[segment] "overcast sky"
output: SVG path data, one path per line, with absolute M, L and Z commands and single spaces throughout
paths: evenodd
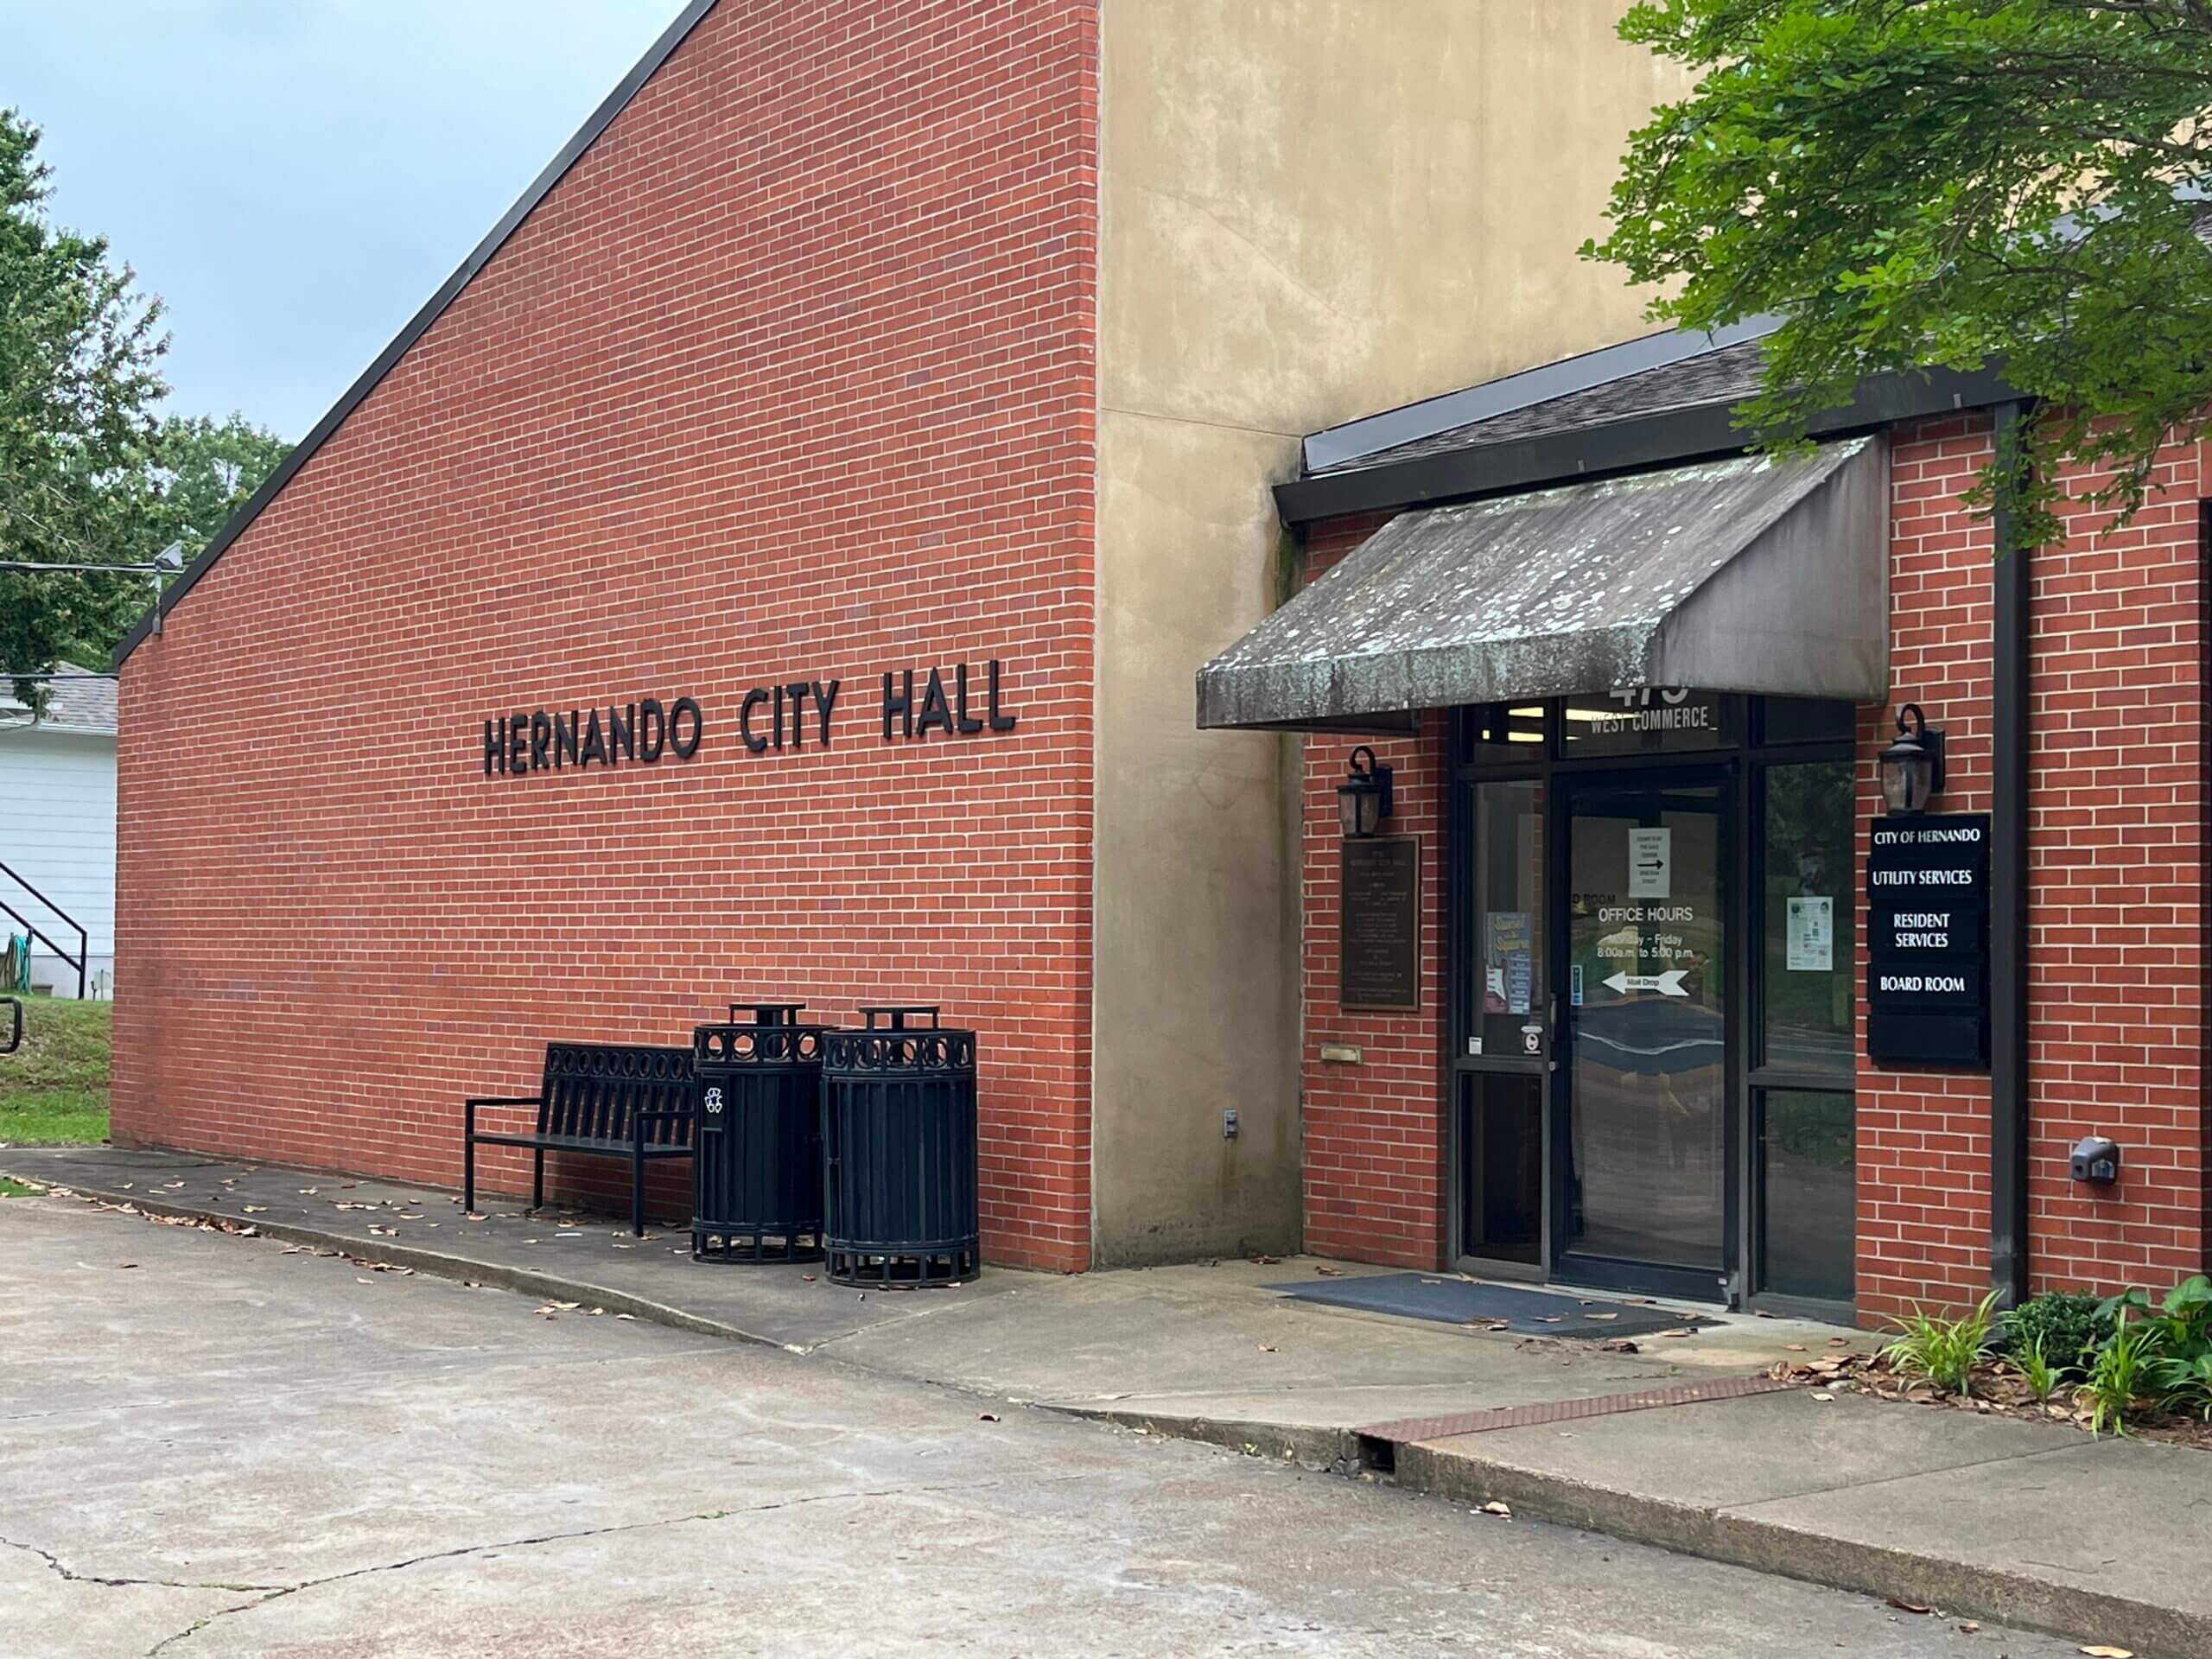
M 465 256 L 680 10 L 683 0 L 0 0 L 0 99 L 42 128 L 57 223 L 106 236 L 146 289 L 164 298 L 173 343 L 164 365 L 175 412 L 222 416 L 235 410 L 294 440 L 302 435 Z

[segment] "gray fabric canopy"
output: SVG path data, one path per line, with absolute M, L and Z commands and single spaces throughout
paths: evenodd
M 1876 701 L 1888 693 L 1888 467 L 1883 440 L 1868 435 L 1817 446 L 1810 454 L 1778 460 L 1747 455 L 1402 514 L 1198 672 L 1199 728 L 1327 726 L 1425 709 L 1657 686 Z

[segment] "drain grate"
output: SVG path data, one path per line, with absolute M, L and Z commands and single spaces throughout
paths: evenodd
M 1759 1376 L 1718 1380 L 1629 1393 L 1491 1408 L 1454 1415 L 1398 1420 L 1357 1429 L 1361 1442 L 1376 1441 L 1395 1446 L 1510 1428 L 1535 1426 L 1789 1390 L 1797 1385 L 1770 1377 Z

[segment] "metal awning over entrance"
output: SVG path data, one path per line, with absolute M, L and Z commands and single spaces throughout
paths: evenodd
M 1402 514 L 1198 672 L 1198 724 L 1201 728 L 1327 727 L 1431 708 L 1600 693 L 1630 686 L 1690 686 L 1723 691 L 1876 701 L 1888 695 L 1888 467 L 1883 440 L 1865 435 L 1779 460 L 1748 455 Z

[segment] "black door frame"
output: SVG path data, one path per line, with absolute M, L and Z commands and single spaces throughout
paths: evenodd
M 1564 791 L 1586 776 L 1716 772 L 1723 779 L 1722 833 L 1732 848 L 1722 874 L 1726 955 L 1727 1163 L 1721 1275 L 1692 1274 L 1702 1282 L 1689 1289 L 1655 1290 L 1648 1279 L 1600 1287 L 1672 1295 L 1762 1311 L 1850 1322 L 1852 1305 L 1759 1292 L 1758 1160 L 1760 1102 L 1767 1090 L 1793 1088 L 1852 1093 L 1853 1077 L 1788 1074 L 1764 1065 L 1764 823 L 1766 770 L 1775 765 L 1856 760 L 1856 734 L 1770 738 L 1766 699 L 1734 695 L 1725 698 L 1720 741 L 1710 748 L 1586 758 L 1565 753 L 1563 702 L 1544 702 L 1541 741 L 1481 749 L 1474 738 L 1484 709 L 1452 710 L 1443 890 L 1446 930 L 1446 1049 L 1439 1081 L 1446 1148 L 1446 1259 L 1484 1277 L 1550 1281 L 1564 1252 L 1564 1086 L 1560 1083 L 1558 1022 L 1567 998 L 1565 817 L 1557 810 Z M 1545 817 L 1542 939 L 1550 1000 L 1541 1056 L 1469 1055 L 1478 930 L 1466 872 L 1472 868 L 1475 786 L 1483 782 L 1535 783 Z M 1463 1239 L 1464 1092 L 1470 1078 L 1484 1072 L 1540 1076 L 1542 1083 L 1544 1212 L 1535 1265 L 1471 1255 Z M 1847 910 L 1854 895 L 1838 893 Z

